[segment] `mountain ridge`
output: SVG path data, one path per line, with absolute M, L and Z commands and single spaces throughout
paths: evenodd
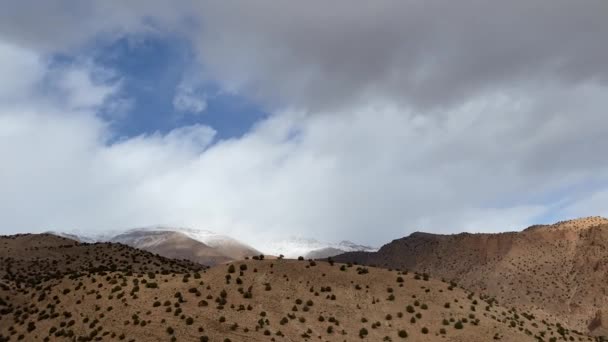
M 139 248 L 153 248 L 146 245 L 152 242 L 152 236 L 158 236 L 160 232 L 176 232 L 205 245 L 199 247 L 203 249 L 215 248 L 218 256 L 227 256 L 223 261 L 234 260 L 239 260 L 256 255 L 262 254 L 278 256 L 282 255 L 288 258 L 297 258 L 301 256 L 310 259 L 324 258 L 351 251 L 376 251 L 374 247 L 362 245 L 346 240 L 336 243 L 320 241 L 314 238 L 292 237 L 267 242 L 262 248 L 257 248 L 226 235 L 216 233 L 211 230 L 167 225 L 152 225 L 148 226 L 132 228 L 121 231 L 114 231 L 103 234 L 89 234 L 78 232 L 69 232 L 49 231 L 48 233 L 73 239 L 82 242 L 90 243 L 99 242 L 121 242 Z M 141 245 L 137 242 L 138 236 L 143 237 L 147 234 L 150 235 L 146 243 Z M 194 257 L 200 262 L 205 260 Z M 212 260 L 209 264 L 214 264 L 217 262 Z M 194 247 L 195 243 L 189 243 Z M 164 252 L 168 248 L 162 248 Z
M 509 303 L 528 308 L 540 308 L 559 317 L 581 330 L 589 330 L 594 333 L 603 334 L 606 322 L 593 324 L 595 316 L 605 317 L 608 304 L 608 261 L 608 220 L 601 217 L 588 217 L 579 219 L 558 222 L 552 225 L 537 226 L 517 232 L 493 233 L 463 233 L 451 235 L 441 235 L 426 233 L 415 233 L 382 246 L 377 252 L 352 252 L 332 257 L 337 262 L 348 262 L 422 272 L 456 282 L 468 290 L 481 292 L 496 297 L 500 303 Z
M 87 244 L 47 234 L 0 236 L 0 286 L 0 341 L 87 341 L 110 340 L 139 341 L 211 341 L 238 342 L 261 341 L 418 341 L 478 341 L 499 340 L 505 342 L 574 340 L 590 342 L 594 339 L 570 328 L 538 310 L 527 311 L 499 305 L 493 298 L 456 287 L 451 284 L 424 274 L 309 260 L 263 259 L 247 260 L 206 268 L 194 263 L 165 258 L 121 244 L 113 243 Z

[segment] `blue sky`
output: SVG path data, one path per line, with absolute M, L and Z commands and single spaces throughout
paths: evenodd
M 89 60 L 97 66 L 108 70 L 121 81 L 120 97 L 129 103 L 126 113 L 116 116 L 106 115 L 113 124 L 114 134 L 121 139 L 158 132 L 165 134 L 176 128 L 196 124 L 208 125 L 217 131 L 216 139 L 226 139 L 240 137 L 249 130 L 254 123 L 269 115 L 259 104 L 254 103 L 244 96 L 223 91 L 213 81 L 198 81 L 204 77 L 201 66 L 193 52 L 190 44 L 178 36 L 147 34 L 128 36 L 112 41 L 99 40 L 71 55 L 56 55 L 52 57 L 55 63 L 73 63 L 77 60 Z M 206 101 L 206 108 L 198 113 L 176 109 L 173 102 L 181 82 L 193 76 L 195 83 L 192 95 Z

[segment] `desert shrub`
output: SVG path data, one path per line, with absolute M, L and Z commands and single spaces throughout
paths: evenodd
M 408 336 L 407 332 L 404 330 L 399 330 L 398 335 L 399 337 L 403 338 L 407 338 Z
M 359 332 L 359 337 L 362 338 L 366 337 L 368 334 L 368 330 L 365 328 L 361 328 Z
M 370 273 L 369 272 L 368 268 L 364 268 L 364 267 L 362 268 L 357 268 L 357 273 L 361 275 L 366 274 Z

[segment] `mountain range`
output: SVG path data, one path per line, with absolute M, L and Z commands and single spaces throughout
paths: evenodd
M 296 237 L 271 241 L 265 245 L 263 249 L 259 250 L 245 243 L 228 236 L 216 233 L 209 230 L 161 225 L 131 229 L 121 232 L 113 232 L 102 234 L 88 234 L 80 232 L 63 232 L 49 231 L 48 233 L 86 243 L 103 242 L 117 242 L 158 254 L 165 257 L 191 260 L 206 265 L 214 265 L 264 254 L 277 257 L 281 255 L 287 258 L 294 258 L 303 257 L 307 259 L 319 259 L 334 256 L 345 252 L 362 251 L 370 252 L 377 250 L 369 246 L 359 245 L 346 240 L 336 243 L 321 242 L 315 239 Z
M 4 288 L 31 286 L 66 276 L 107 271 L 170 273 L 174 270 L 205 272 L 207 266 L 213 266 L 209 281 L 215 282 L 222 272 L 217 268 L 237 263 L 238 267 L 254 267 L 254 274 L 263 269 L 263 274 L 253 275 L 253 283 L 261 281 L 264 288 L 271 288 L 270 284 L 296 278 L 315 292 L 315 285 L 324 282 L 346 298 L 361 300 L 372 298 L 374 303 L 379 303 L 382 296 L 368 288 L 385 285 L 389 299 L 395 289 L 382 274 L 392 274 L 399 279 L 413 272 L 414 280 L 429 281 L 419 288 L 442 294 L 442 284 L 447 284 L 448 291 L 464 291 L 470 308 L 477 323 L 493 327 L 481 334 L 448 336 L 447 341 L 486 341 L 490 336 L 489 331 L 496 332 L 492 340 L 522 341 L 532 336 L 535 341 L 592 340 L 602 341 L 608 334 L 608 219 L 600 217 L 587 217 L 545 225 L 535 225 L 517 232 L 487 233 L 465 233 L 446 235 L 418 232 L 390 242 L 378 249 L 345 241 L 333 244 L 305 238 L 293 238 L 270 241 L 264 251 L 272 250 L 275 255 L 267 255 L 241 241 L 206 230 L 161 226 L 131 229 L 120 233 L 98 236 L 64 233 L 7 236 L 0 246 Z M 367 283 L 363 297 L 346 290 L 344 281 L 357 282 L 343 273 L 352 269 L 358 274 L 374 273 L 382 281 Z M 283 259 L 298 259 L 310 259 L 304 270 L 323 269 L 323 273 L 306 275 L 292 273 L 303 264 L 291 264 Z M 449 322 L 462 314 L 449 311 L 435 313 Z M 277 298 L 265 298 L 259 307 L 278 307 Z M 433 298 L 409 292 L 412 298 L 423 298 L 434 306 L 441 304 Z M 273 260 L 280 256 L 279 260 L 284 279 L 276 275 Z M 319 268 L 314 258 L 340 267 Z M 500 323 L 524 333 L 526 338 L 512 331 L 504 331 Z M 272 260 L 262 264 L 251 264 L 245 259 Z M 332 305 L 322 307 L 322 311 L 338 313 Z M 292 285 L 281 287 L 287 299 Z M 245 286 L 236 287 L 240 295 L 246 295 Z M 385 298 L 381 307 L 393 307 Z M 444 339 L 441 327 L 434 334 Z M 226 276 L 224 280 L 229 285 L 233 276 Z M 426 341 L 424 332 L 418 340 Z M 483 309 L 476 306 L 481 302 L 485 303 Z M 485 322 L 486 317 L 496 322 Z M 358 305 L 350 311 L 360 310 Z
M 530 341 L 601 341 L 540 310 L 528 310 L 513 303 L 500 303 L 486 294 L 468 290 L 424 273 L 336 263 L 330 260 L 325 261 L 259 258 L 232 262 L 208 268 L 194 262 L 167 258 L 119 243 L 105 242 L 85 243 L 49 234 L 23 234 L 0 237 L 0 341 L 210 341 L 233 342 L 266 341 L 481 341 L 525 342 Z

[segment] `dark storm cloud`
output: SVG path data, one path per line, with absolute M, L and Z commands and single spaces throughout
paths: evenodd
M 379 97 L 409 105 L 428 107 L 462 102 L 482 91 L 498 90 L 502 87 L 516 87 L 532 82 L 540 87 L 545 82 L 557 82 L 565 85 L 591 81 L 606 82 L 608 73 L 608 44 L 602 44 L 608 34 L 608 1 L 511 1 L 495 2 L 471 0 L 467 1 L 431 1 L 379 1 L 354 3 L 350 1 L 318 2 L 286 2 L 264 1 L 207 3 L 201 6 L 203 29 L 199 37 L 201 56 L 218 78 L 267 100 L 290 105 L 297 104 L 318 109 L 328 106 L 337 107 L 365 101 L 370 97 Z

